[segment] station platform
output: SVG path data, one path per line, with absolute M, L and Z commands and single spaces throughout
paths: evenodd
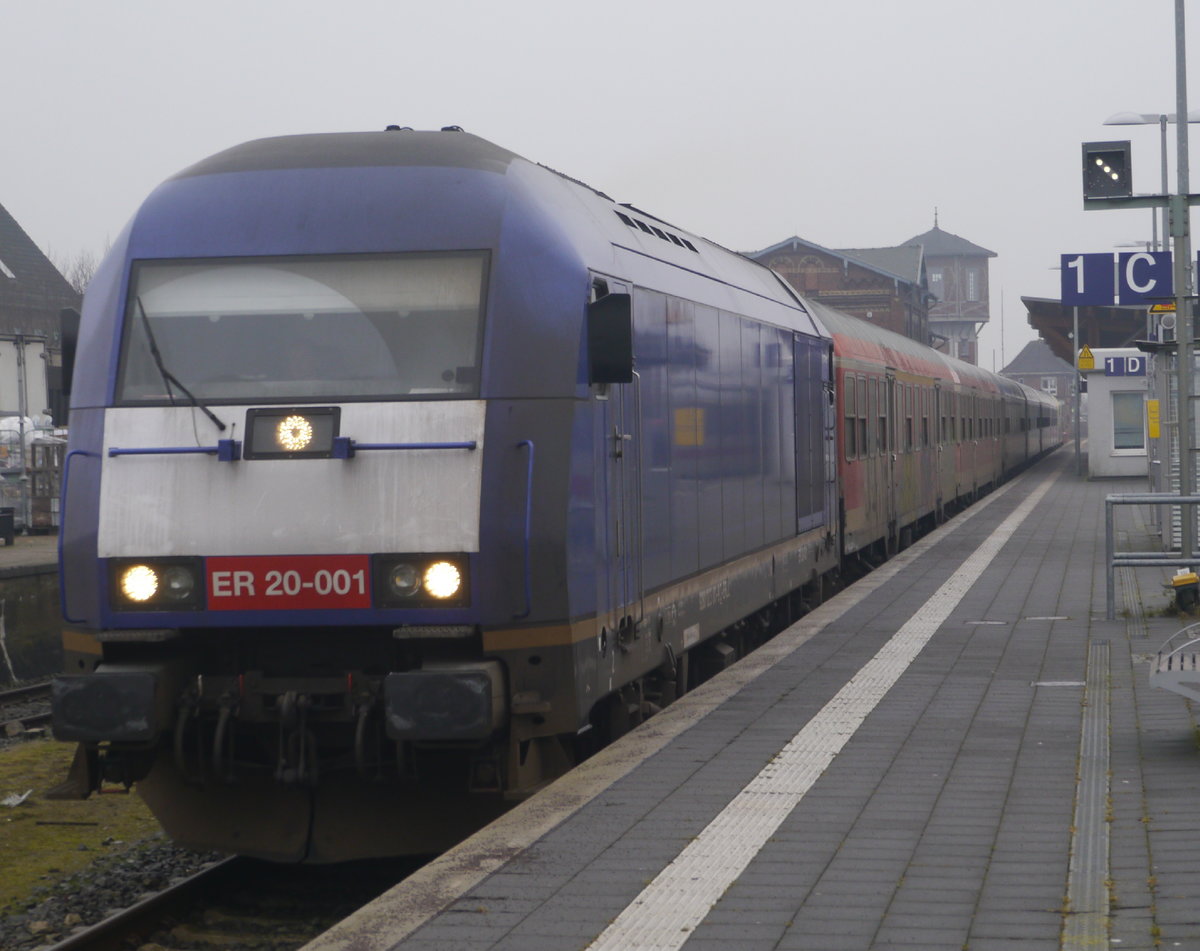
M 12 545 L 0 543 L 0 577 L 4 574 L 20 574 L 34 570 L 41 571 L 49 567 L 57 570 L 58 557 L 57 552 L 58 539 L 56 535 L 18 535 L 14 536 Z
M 1173 613 L 1165 568 L 1118 569 L 1117 620 L 1106 620 L 1104 496 L 1144 490 L 1144 480 L 1086 480 L 1067 447 L 1009 482 L 591 760 L 313 941 L 308 951 L 642 949 L 827 951 L 1200 948 L 1200 733 L 1186 699 L 1148 684 L 1148 668 L 1160 644 L 1190 621 Z M 1116 506 L 1118 550 L 1149 550 L 1151 513 L 1139 506 Z

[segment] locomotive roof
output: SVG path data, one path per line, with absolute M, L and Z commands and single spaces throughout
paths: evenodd
M 735 310 L 747 303 L 745 294 L 770 303 L 768 319 L 804 333 L 820 334 L 803 302 L 774 271 L 734 251 L 666 222 L 632 205 L 617 203 L 602 191 L 453 126 L 438 132 L 398 129 L 370 132 L 300 134 L 255 140 L 237 145 L 202 160 L 176 174 L 169 182 L 182 184 L 206 176 L 243 173 L 337 169 L 436 168 L 477 170 L 511 177 L 529 200 L 544 207 L 556 220 L 563 238 L 591 250 L 583 256 L 596 267 L 653 287 L 666 278 L 668 284 L 659 288 L 686 297 L 694 290 L 702 300 Z M 573 194 L 575 202 L 563 202 L 563 189 Z M 653 273 L 646 268 L 651 260 L 660 266 Z M 708 281 L 702 290 L 696 280 Z
M 172 179 L 221 173 L 294 169 L 403 166 L 462 167 L 502 172 L 518 155 L 473 135 L 447 131 L 432 133 L 398 129 L 379 132 L 326 133 L 289 135 L 248 141 L 210 156 L 177 173 Z

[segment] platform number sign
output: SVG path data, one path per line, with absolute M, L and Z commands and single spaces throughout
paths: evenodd
M 1106 376 L 1145 376 L 1147 371 L 1146 356 L 1140 355 L 1116 356 L 1108 356 L 1104 358 L 1104 371 Z
M 1115 257 L 1110 253 L 1061 255 L 1061 303 L 1067 306 L 1084 306 L 1141 305 L 1171 298 L 1173 294 L 1173 273 L 1171 252 L 1124 252 Z

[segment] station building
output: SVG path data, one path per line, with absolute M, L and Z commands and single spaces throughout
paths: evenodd
M 978 331 L 990 320 L 988 261 L 995 253 L 939 228 L 935 214 L 935 227 L 894 247 L 830 249 L 796 236 L 746 255 L 775 270 L 803 295 L 971 363 L 978 363 Z

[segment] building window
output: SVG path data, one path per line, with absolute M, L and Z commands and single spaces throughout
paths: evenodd
M 967 292 L 966 297 L 967 301 L 975 302 L 980 300 L 980 273 L 978 269 L 974 268 L 969 268 L 966 273 Z
M 1145 450 L 1145 444 L 1143 418 L 1143 396 L 1141 392 L 1114 392 L 1112 396 L 1113 408 L 1113 450 Z
M 928 273 L 928 281 L 929 289 L 936 297 L 938 301 L 945 301 L 945 294 L 943 274 L 941 268 L 931 268 Z
M 1056 396 L 1058 391 L 1058 381 L 1056 377 L 1052 376 L 1047 376 L 1041 378 L 1041 390 L 1049 394 Z

